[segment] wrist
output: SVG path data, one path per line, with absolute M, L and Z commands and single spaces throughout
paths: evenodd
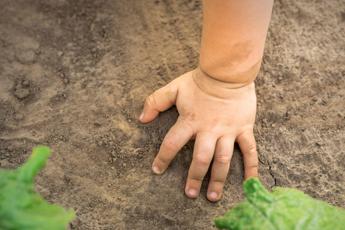
M 204 74 L 209 76 L 209 77 L 219 81 L 232 84 L 234 88 L 239 88 L 249 84 L 253 82 L 258 74 L 261 66 L 262 58 L 258 59 L 252 59 L 252 61 L 248 60 L 244 62 L 232 65 L 228 65 L 222 66 L 218 64 L 214 63 L 210 61 L 205 61 L 205 59 L 201 59 L 199 68 Z
M 254 90 L 255 88 L 254 81 L 255 77 L 251 80 L 247 82 L 235 82 L 223 81 L 216 78 L 203 71 L 200 67 L 197 67 L 193 72 L 193 79 L 196 85 L 205 93 L 212 96 L 220 98 L 226 98 L 233 97 L 235 93 L 236 94 L 240 94 L 248 90 Z

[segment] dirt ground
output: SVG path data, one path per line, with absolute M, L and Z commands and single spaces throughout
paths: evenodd
M 176 109 L 172 109 L 164 113 L 152 124 L 142 125 L 136 122 L 145 96 L 181 74 L 197 67 L 201 25 L 201 2 L 184 0 L 177 1 L 159 0 L 146 1 L 124 0 L 109 1 L 101 0 L 0 0 L 0 168 L 13 168 L 21 164 L 29 155 L 31 148 L 37 144 L 48 144 L 54 153 L 46 167 L 37 179 L 37 189 L 48 200 L 76 210 L 77 218 L 70 226 L 75 229 L 213 229 L 212 220 L 242 199 L 243 168 L 241 156 L 237 148 L 233 158 L 223 200 L 217 203 L 210 203 L 205 198 L 205 186 L 198 200 L 187 199 L 182 193 L 194 143 L 189 143 L 181 152 L 164 175 L 156 176 L 151 173 L 150 166 L 164 135 L 177 117 Z M 269 32 L 262 69 L 257 79 L 258 111 L 255 132 L 259 150 L 261 178 L 268 187 L 278 185 L 298 188 L 313 196 L 345 208 L 345 0 L 317 1 L 276 0 Z

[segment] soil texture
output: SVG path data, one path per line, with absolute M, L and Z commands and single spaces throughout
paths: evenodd
M 223 198 L 220 202 L 212 203 L 205 198 L 206 182 L 198 199 L 192 200 L 183 195 L 184 185 L 191 158 L 193 143 L 186 145 L 163 176 L 153 175 L 150 168 L 153 159 L 166 132 L 175 121 L 178 114 L 174 108 L 161 114 L 158 119 L 148 125 L 140 125 L 137 120 L 145 97 L 178 76 L 197 66 L 201 27 L 201 1 L 178 1 L 158 0 L 138 1 L 132 0 L 0 0 L 0 168 L 14 168 L 23 163 L 30 153 L 32 147 L 38 144 L 48 144 L 54 151 L 46 167 L 37 179 L 37 189 L 48 200 L 76 210 L 77 217 L 70 227 L 75 229 L 213 229 L 213 218 L 223 213 L 242 199 L 243 164 L 240 152 L 236 147 Z M 345 208 L 345 1 L 275 0 L 262 68 L 256 82 L 258 101 L 258 111 L 255 132 L 259 151 L 261 179 L 267 187 L 279 185 L 298 188 L 315 197 Z

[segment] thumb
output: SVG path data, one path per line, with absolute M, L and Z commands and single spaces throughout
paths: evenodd
M 147 97 L 145 101 L 143 110 L 139 118 L 139 119 L 142 123 L 146 123 L 151 121 L 155 119 L 158 115 L 159 113 L 164 111 L 168 109 L 173 105 L 175 104 L 177 95 L 177 88 L 173 82 L 172 82 L 167 85 L 157 90 L 149 96 Z

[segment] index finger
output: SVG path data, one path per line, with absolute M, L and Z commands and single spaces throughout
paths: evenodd
M 159 151 L 152 165 L 152 169 L 156 174 L 160 174 L 164 172 L 178 152 L 189 140 L 193 135 L 193 130 L 189 124 L 185 121 L 179 118 L 175 124 L 173 125 L 164 138 Z

